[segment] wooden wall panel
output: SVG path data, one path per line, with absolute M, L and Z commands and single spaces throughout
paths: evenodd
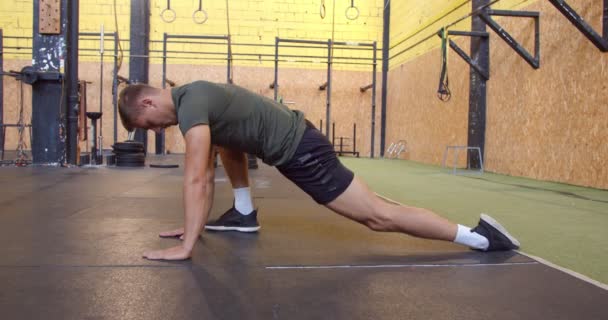
M 4 99 L 3 110 L 4 114 L 3 119 L 3 123 L 8 124 L 17 124 L 18 120 L 21 100 L 20 93 L 20 82 L 11 77 L 3 77 Z M 25 124 L 31 124 L 31 104 L 32 100 L 31 91 L 31 86 L 23 83 L 23 107 L 24 111 L 23 118 Z M 5 150 L 16 150 L 18 143 L 18 128 L 6 128 Z M 31 61 L 23 60 L 4 60 L 4 70 L 20 71 L 24 66 L 31 65 Z M 31 149 L 29 130 L 25 130 L 23 138 L 26 144 L 26 149 L 29 150 Z M 7 157 L 6 160 L 13 160 Z
M 608 54 L 601 52 L 571 24 L 548 2 L 540 1 L 525 9 L 541 11 L 541 69 L 533 70 L 517 56 L 507 54 L 510 48 L 496 37 L 492 38 L 492 60 L 493 69 L 488 98 L 488 119 L 486 163 L 489 170 L 507 174 L 608 189 L 608 92 L 606 82 L 608 78 Z M 570 4 L 600 32 L 602 7 L 601 3 L 579 0 L 570 0 Z M 531 28 L 522 28 L 518 21 L 511 19 L 501 19 L 502 24 L 520 38 L 531 37 Z
M 98 120 L 98 135 L 101 134 L 103 139 L 103 149 L 110 149 L 113 142 L 114 122 L 114 109 L 112 101 L 113 66 L 113 62 L 108 61 L 103 64 L 103 106 L 100 106 L 100 62 L 79 62 L 79 77 L 80 81 L 85 81 L 92 82 L 87 84 L 87 111 L 92 112 L 97 112 L 101 110 L 103 114 L 100 123 Z M 118 141 L 123 141 L 127 139 L 127 132 L 122 126 L 119 116 L 117 114 Z M 89 131 L 88 138 L 89 140 L 87 149 L 87 142 L 80 142 L 81 153 L 89 150 L 92 145 L 91 128 L 90 119 L 88 125 Z M 128 78 L 128 71 L 129 67 L 127 63 L 123 63 L 119 74 Z M 124 84 L 118 88 L 123 88 Z
M 466 145 L 467 140 L 468 84 L 469 77 L 466 65 L 456 54 L 450 54 L 449 61 L 449 76 L 452 98 L 447 102 L 440 101 L 437 97 L 436 92 L 438 87 L 440 72 L 440 55 L 439 50 L 434 50 L 420 57 L 392 70 L 389 75 L 386 148 L 391 143 L 400 140 L 407 140 L 408 152 L 402 154 L 402 158 L 420 162 L 435 164 L 441 164 L 444 150 L 447 145 Z M 457 41 L 462 48 L 469 48 L 468 40 L 462 40 Z M 458 163 L 461 167 L 467 164 L 463 155 Z
M 352 136 L 352 123 L 357 122 L 357 149 L 365 156 L 369 155 L 371 148 L 371 90 L 361 94 L 358 87 L 371 83 L 372 72 L 335 71 L 332 76 L 333 81 L 332 98 L 332 118 L 336 123 L 336 136 Z M 327 80 L 326 70 L 298 69 L 279 68 L 279 94 L 288 107 L 303 111 L 307 117 L 315 126 L 319 126 L 319 120 L 322 119 L 325 127 L 326 91 L 321 91 L 317 88 Z M 215 66 L 170 65 L 167 69 L 167 77 L 180 85 L 201 79 L 222 83 L 226 81 L 226 68 Z M 268 87 L 274 80 L 274 69 L 270 68 L 242 67 L 234 67 L 234 80 L 236 84 L 270 98 L 274 98 L 274 91 Z M 167 130 L 166 137 L 166 148 L 172 152 L 179 153 L 184 152 L 185 148 L 181 134 L 175 126 Z M 159 86 L 162 73 L 161 65 L 152 65 L 150 71 L 151 85 Z M 380 113 L 380 97 L 377 93 L 377 115 Z M 149 134 L 149 141 L 153 141 L 153 135 Z M 379 138 L 379 128 L 377 127 L 377 142 Z M 380 92 L 380 81 L 376 92 Z M 151 145 L 149 151 L 153 150 Z
M 364 93 L 359 92 L 359 87 L 371 83 L 372 72 L 334 71 L 333 76 L 332 105 L 332 118 L 336 123 L 336 135 L 352 137 L 352 123 L 357 122 L 357 149 L 365 156 L 369 155 L 371 147 L 370 135 L 371 125 L 371 89 Z M 326 70 L 296 69 L 280 69 L 279 78 L 280 94 L 289 107 L 302 110 L 310 121 L 318 127 L 320 118 L 325 123 L 326 92 L 317 88 L 325 82 L 327 77 Z M 226 67 L 216 66 L 168 65 L 167 70 L 167 77 L 179 86 L 200 79 L 224 83 L 226 79 Z M 273 68 L 234 67 L 234 83 L 271 98 L 274 93 L 269 87 L 275 77 Z M 103 140 L 104 148 L 109 149 L 113 143 L 113 111 L 111 90 L 113 66 L 109 62 L 104 64 L 103 97 Z M 89 111 L 96 111 L 100 110 L 99 63 L 91 62 L 81 62 L 79 68 L 80 79 L 92 82 L 87 86 L 87 106 Z M 18 82 L 11 78 L 4 78 L 5 93 L 4 108 L 6 123 L 15 123 L 17 119 L 19 97 L 18 92 Z M 178 127 L 170 127 L 166 133 L 166 147 L 170 152 L 181 153 L 185 151 L 185 145 Z M 161 87 L 162 69 L 160 65 L 151 65 L 150 70 L 150 85 Z M 31 87 L 24 84 L 25 120 L 29 124 L 31 117 Z M 17 148 L 17 129 L 7 129 L 6 150 Z M 5 70 L 19 70 L 29 62 L 10 60 L 5 62 Z M 118 141 L 124 141 L 128 136 L 118 118 Z M 377 102 L 377 120 L 380 114 L 380 76 L 378 73 Z M 154 153 L 154 133 L 149 131 L 149 151 Z M 120 74 L 127 77 L 128 64 L 124 64 Z M 80 147 L 83 152 L 88 149 L 87 142 L 81 142 Z M 377 125 L 376 141 L 379 141 L 379 119 Z M 26 133 L 26 140 L 29 147 L 29 137 Z M 118 90 L 125 88 L 123 83 Z M 379 152 L 377 144 L 376 155 Z
M 488 84 L 488 96 L 485 165 L 487 170 L 499 173 L 606 189 L 608 184 L 608 93 L 606 82 L 608 75 L 608 54 L 601 52 L 593 45 L 547 1 L 540 1 L 522 9 L 541 12 L 541 69 L 534 70 L 497 36 L 491 30 L 491 78 Z M 389 76 L 389 91 L 387 143 L 405 138 L 410 146 L 410 159 L 439 165 L 446 144 L 466 144 L 468 100 L 469 67 L 452 52 L 450 63 L 450 74 L 453 96 L 448 104 L 440 103 L 435 96 L 439 73 L 439 50 L 433 50 L 392 70 Z M 532 52 L 533 28 L 532 20 L 497 17 L 497 21 Z M 602 4 L 581 0 L 572 0 L 568 2 L 599 31 L 601 26 Z M 462 38 L 458 42 L 468 53 L 468 46 Z

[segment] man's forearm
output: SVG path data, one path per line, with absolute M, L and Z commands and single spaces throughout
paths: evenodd
M 203 222 L 203 225 L 206 224 L 212 208 L 213 207 L 214 195 L 214 188 L 215 184 L 214 179 L 213 177 L 208 180 L 206 190 L 206 194 L 205 209 L 204 209 L 207 214 Z
M 184 228 L 184 240 L 183 244 L 186 249 L 191 250 L 202 230 L 203 226 L 207 219 L 209 213 L 210 203 L 208 200 L 208 195 L 209 191 L 205 182 L 201 181 L 202 182 L 186 183 L 184 186 L 184 207 L 185 211 Z

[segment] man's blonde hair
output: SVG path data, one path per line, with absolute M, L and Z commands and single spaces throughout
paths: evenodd
M 150 93 L 156 89 L 146 84 L 132 84 L 122 89 L 119 95 L 118 106 L 121 121 L 126 130 L 130 132 L 135 129 L 133 122 L 141 113 L 142 108 L 137 105 L 142 96 Z

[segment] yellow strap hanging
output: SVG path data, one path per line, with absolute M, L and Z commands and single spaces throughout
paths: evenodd
M 445 102 L 451 99 L 451 93 L 449 87 L 448 65 L 449 47 L 449 40 L 447 27 L 443 27 L 441 31 L 441 72 L 440 76 L 439 87 L 437 93 L 439 99 Z
M 448 31 L 447 27 L 443 27 L 443 31 L 442 40 L 444 47 L 445 45 L 444 55 L 446 71 L 447 74 L 447 70 L 449 59 L 449 42 Z

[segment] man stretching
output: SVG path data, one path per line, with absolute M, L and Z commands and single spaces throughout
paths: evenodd
M 221 147 L 224 153 L 225 168 L 229 177 L 241 175 L 246 168 L 244 158 L 237 158 L 244 152 L 254 154 L 267 164 L 273 166 L 320 204 L 345 217 L 365 225 L 372 230 L 398 232 L 422 238 L 450 241 L 478 250 L 487 251 L 517 249 L 520 243 L 491 217 L 482 214 L 479 224 L 473 229 L 453 223 L 426 209 L 388 203 L 378 197 L 351 171 L 341 164 L 327 138 L 305 119 L 302 112 L 290 109 L 272 100 L 235 85 L 197 81 L 180 87 L 165 89 L 160 89 L 141 84 L 130 85 L 121 91 L 119 99 L 119 110 L 122 122 L 128 131 L 139 128 L 152 130 L 156 132 L 173 125 L 178 125 L 185 139 L 186 145 L 183 197 L 185 214 L 184 228 L 161 233 L 161 236 L 183 236 L 183 242 L 175 247 L 143 253 L 146 259 L 180 260 L 190 258 L 194 246 L 206 222 L 212 206 L 214 190 L 213 145 Z

